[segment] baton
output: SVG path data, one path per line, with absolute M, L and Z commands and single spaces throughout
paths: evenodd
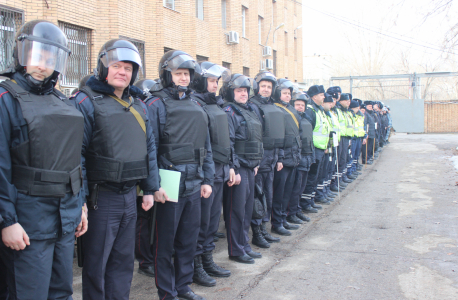
M 150 227 L 151 231 L 150 236 L 150 246 L 152 246 L 154 242 L 155 232 L 156 225 L 155 227 L 156 220 L 157 208 L 158 203 L 155 203 L 154 207 L 153 205 L 152 218 L 152 222 Z
M 339 168 L 338 149 L 337 151 L 338 143 L 336 133 L 333 133 L 333 143 L 336 148 L 336 159 L 337 177 L 338 192 L 339 202 L 340 205 L 340 198 L 341 200 L 340 193 L 340 185 L 339 172 Z

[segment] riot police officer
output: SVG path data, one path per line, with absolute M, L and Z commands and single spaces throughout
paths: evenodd
M 288 216 L 294 215 L 303 221 L 310 222 L 310 218 L 306 216 L 302 213 L 302 209 L 300 205 L 300 199 L 305 188 L 310 168 L 315 159 L 315 152 L 313 144 L 313 129 L 311 124 L 305 117 L 305 112 L 310 101 L 311 101 L 306 94 L 300 92 L 293 94 L 294 106 L 301 118 L 299 122 L 300 126 L 301 144 L 301 160 L 296 169 L 294 183 L 291 194 L 291 199 L 288 206 Z M 317 212 L 317 210 L 313 208 L 313 212 Z M 307 212 L 312 212 L 311 210 Z
M 152 237 L 151 232 L 153 228 L 153 224 L 152 224 L 154 217 L 155 209 L 146 212 L 142 207 L 142 196 L 137 196 L 137 216 L 135 242 L 135 256 L 139 264 L 138 273 L 150 277 L 154 277 L 154 258 L 152 254 L 152 243 L 151 239 Z M 139 98 L 143 99 L 143 100 L 152 95 L 150 94 L 163 88 L 157 81 L 149 79 L 142 79 L 133 84 L 143 92 Z
M 347 177 L 347 163 L 349 152 L 350 141 L 353 134 L 353 124 L 348 113 L 348 108 L 350 103 L 350 99 L 348 94 L 344 93 L 340 95 L 340 100 L 336 105 L 338 113 L 339 118 L 341 134 L 341 140 L 339 150 L 339 159 L 338 163 L 339 173 L 338 175 L 341 181 L 345 183 L 350 183 L 354 181 Z
M 224 183 L 228 181 L 228 185 L 235 183 L 235 171 L 229 167 L 230 157 L 230 143 L 228 119 L 222 108 L 224 101 L 221 96 L 216 96 L 216 92 L 218 87 L 218 81 L 222 78 L 223 82 L 230 80 L 230 70 L 210 62 L 202 62 L 200 65 L 200 70 L 194 74 L 193 87 L 195 91 L 191 96 L 205 111 L 209 121 L 208 125 L 210 134 L 212 153 L 215 166 L 215 177 L 211 196 L 207 199 L 203 198 L 201 202 L 201 222 L 194 262 L 194 269 L 193 282 L 200 285 L 207 286 L 212 286 L 216 285 L 216 281 L 209 276 L 220 277 L 229 277 L 232 273 L 219 266 L 214 262 L 212 252 L 215 248 L 213 235 L 217 232 L 222 209 Z
M 330 126 L 322 106 L 325 96 L 324 86 L 320 85 L 314 85 L 309 88 L 307 92 L 311 99 L 312 100 L 305 113 L 307 118 L 312 125 L 313 129 L 313 141 L 315 149 L 315 162 L 311 165 L 306 186 L 303 197 L 301 199 L 301 207 L 305 208 L 309 207 L 321 209 L 323 207 L 316 205 L 314 200 L 317 192 L 319 173 L 324 172 L 323 167 L 324 154 L 327 149 L 329 141 Z
M 272 232 L 282 235 L 291 235 L 290 230 L 296 230 L 300 227 L 295 224 L 303 224 L 302 220 L 298 219 L 296 215 L 289 215 L 287 222 L 288 205 L 291 198 L 291 194 L 294 183 L 295 169 L 299 164 L 301 157 L 301 150 L 300 129 L 299 125 L 300 117 L 294 107 L 289 103 L 293 94 L 294 88 L 293 83 L 286 79 L 279 79 L 278 84 L 274 92 L 273 97 L 276 106 L 281 108 L 284 117 L 285 131 L 285 135 L 283 149 L 283 156 L 278 160 L 283 163 L 283 168 L 279 170 L 275 170 L 273 186 L 272 215 Z
M 7 269 L 6 273 L 10 299 L 71 299 L 73 276 L 72 272 L 75 228 L 77 236 L 81 236 L 87 229 L 86 212 L 82 212 L 84 192 L 82 188 L 81 170 L 81 151 L 84 129 L 83 116 L 70 103 L 66 97 L 55 88 L 59 74 L 65 74 L 66 63 L 70 52 L 65 34 L 53 23 L 41 20 L 26 22 L 17 32 L 13 52 L 14 64 L 1 75 L 10 78 L 0 84 L 0 214 L 3 219 L 1 230 L 0 256 Z
M 227 102 L 225 109 L 228 119 L 231 144 L 231 151 L 232 155 L 230 164 L 237 176 L 236 181 L 238 184 L 227 187 L 224 197 L 224 211 L 227 235 L 229 259 L 240 263 L 253 264 L 255 258 L 262 258 L 261 254 L 252 250 L 248 242 L 249 240 L 248 234 L 252 217 L 254 198 L 255 176 L 263 155 L 262 132 L 262 124 L 257 115 L 247 103 L 250 91 L 253 87 L 253 80 L 241 74 L 233 74 L 230 81 L 224 84 L 222 90 L 222 96 Z
M 266 229 L 266 223 L 270 221 L 272 210 L 273 182 L 275 167 L 279 172 L 283 167 L 283 163 L 277 160 L 283 160 L 283 149 L 285 133 L 284 118 L 283 114 L 280 108 L 273 104 L 272 93 L 276 89 L 277 83 L 276 76 L 266 70 L 256 75 L 255 79 L 256 83 L 256 87 L 254 90 L 254 96 L 249 99 L 249 104 L 263 124 L 263 142 L 264 154 L 257 174 L 255 178 L 255 182 L 262 190 L 266 198 L 266 215 L 261 219 L 254 219 L 250 222 L 253 234 L 252 243 L 261 248 L 269 248 L 271 243 L 280 242 L 280 239 L 269 234 Z
M 365 164 L 369 164 L 369 165 L 373 163 L 373 158 L 374 152 L 373 154 L 374 145 L 376 137 L 376 127 L 375 122 L 376 124 L 374 113 L 372 106 L 373 106 L 373 101 L 365 101 L 365 116 L 364 127 L 366 131 L 366 142 L 363 141 L 362 158 L 362 163 Z
M 105 43 L 99 51 L 96 72 L 77 95 L 71 99 L 73 103 L 85 116 L 85 132 L 82 153 L 84 158 L 83 162 L 89 197 L 89 214 L 88 219 L 92 225 L 83 239 L 84 260 L 82 277 L 83 285 L 83 299 L 128 299 L 134 266 L 135 227 L 137 218 L 136 209 L 137 183 L 144 193 L 142 206 L 143 210 L 148 210 L 154 205 L 153 194 L 160 194 L 158 180 L 155 143 L 151 124 L 146 113 L 146 107 L 137 97 L 141 95 L 141 91 L 133 85 L 141 66 L 140 56 L 136 47 L 128 40 L 114 39 Z
M 173 201 L 166 201 L 162 198 L 158 198 L 157 210 L 155 242 L 153 249 L 153 254 L 155 258 L 155 281 L 160 299 L 173 299 L 177 297 L 188 299 L 204 299 L 192 291 L 189 286 L 192 282 L 194 271 L 193 265 L 201 221 L 201 201 L 207 201 L 211 194 L 215 173 L 215 167 L 212 154 L 210 137 L 208 129 L 208 117 L 204 110 L 194 101 L 190 98 L 191 90 L 190 85 L 199 66 L 189 54 L 178 50 L 171 50 L 164 54 L 159 63 L 158 71 L 163 89 L 153 93 L 146 103 L 154 120 L 154 134 L 158 150 L 158 166 L 162 169 L 177 171 L 181 173 L 178 198 Z M 172 250 L 175 250 L 174 263 L 172 263 Z

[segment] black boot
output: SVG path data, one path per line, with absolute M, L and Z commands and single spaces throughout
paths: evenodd
M 202 259 L 200 255 L 194 257 L 194 267 L 193 282 L 199 285 L 208 287 L 212 287 L 216 285 L 216 280 L 211 277 L 207 274 L 203 268 L 202 263 Z
M 308 222 L 312 221 L 311 220 L 310 218 L 305 215 L 301 212 L 297 212 L 296 215 L 297 217 L 303 221 Z
M 231 275 L 231 271 L 225 269 L 217 265 L 213 260 L 212 252 L 210 251 L 211 252 L 206 252 L 201 255 L 203 268 L 208 275 L 215 277 L 228 277 Z
M 262 222 L 261 228 L 261 232 L 266 241 L 270 243 L 278 243 L 280 242 L 280 238 L 274 237 L 271 235 L 270 235 L 266 229 L 266 222 Z
M 270 248 L 270 244 L 268 243 L 264 237 L 261 232 L 261 226 L 259 225 L 254 225 L 252 224 L 251 226 L 253 234 L 252 240 L 252 244 L 253 244 L 261 248 Z
M 307 206 L 301 210 L 305 213 L 317 213 L 318 211 L 318 210 L 314 208 L 310 205 Z

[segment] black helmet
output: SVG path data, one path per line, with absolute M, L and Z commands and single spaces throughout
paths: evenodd
M 275 89 L 273 95 L 273 99 L 278 102 L 280 102 L 281 92 L 281 90 L 286 89 L 290 89 L 291 97 L 293 96 L 293 93 L 295 90 L 294 84 L 289 80 L 287 79 L 283 79 L 283 78 L 278 80 L 278 84 Z
M 235 73 L 237 74 L 233 74 L 228 82 L 225 82 L 221 90 L 220 89 L 220 94 L 225 100 L 230 102 L 234 102 L 234 89 L 239 88 L 247 88 L 248 95 L 249 93 L 250 95 L 250 90 L 253 89 L 255 82 L 253 79 L 241 74 Z
M 256 75 L 254 79 L 256 82 L 256 86 L 254 90 L 255 95 L 257 95 L 259 92 L 259 85 L 261 81 L 268 81 L 272 83 L 272 95 L 277 85 L 277 80 L 275 76 L 275 75 L 268 71 L 262 71 Z
M 292 99 L 293 103 L 295 103 L 297 101 L 303 101 L 305 104 L 307 110 L 307 105 L 311 104 L 311 100 L 306 93 L 302 92 L 297 92 L 293 94 Z
M 192 86 L 195 91 L 199 93 L 203 93 L 207 92 L 207 78 L 211 78 L 211 77 L 219 79 L 222 78 L 224 83 L 230 80 L 230 70 L 216 64 L 207 61 L 203 61 L 205 62 L 200 63 L 200 68 L 199 72 L 194 72 L 194 78 L 192 82 Z
M 25 77 L 35 85 L 41 85 L 51 79 L 56 80 L 59 74 L 65 75 L 67 60 L 71 52 L 68 46 L 67 38 L 60 28 L 51 22 L 44 20 L 34 20 L 26 23 L 18 30 L 15 39 L 15 43 L 13 51 L 14 65 L 14 69 L 25 73 L 25 67 L 30 66 L 36 66 L 44 64 L 48 68 L 54 70 L 53 74 L 42 82 L 34 79 L 30 76 Z M 46 51 L 48 55 L 44 56 L 42 51 Z
M 90 74 L 85 76 L 80 80 L 78 88 L 78 90 L 81 90 L 85 85 L 86 87 L 86 84 L 89 79 L 89 78 L 93 76 L 94 75 Z
M 137 81 L 134 85 L 140 89 L 141 90 L 142 90 L 144 96 L 148 96 L 153 92 L 161 90 L 162 88 L 161 84 L 154 80 L 148 79 L 144 79 Z
M 117 62 L 124 61 L 131 62 L 133 66 L 132 78 L 129 85 L 133 84 L 137 78 L 138 71 L 142 66 L 140 55 L 138 50 L 135 45 L 128 41 L 123 39 L 112 39 L 105 43 L 101 48 L 98 55 L 97 65 L 97 69 L 96 78 L 101 81 L 105 83 L 108 73 L 108 67 Z
M 183 51 L 177 50 L 170 50 L 164 54 L 159 63 L 158 71 L 162 86 L 165 88 L 174 86 L 172 79 L 171 72 L 175 71 L 178 69 L 189 69 L 190 73 L 190 85 L 193 81 L 194 77 L 194 73 L 196 70 L 199 71 L 199 66 L 196 62 L 190 55 Z M 189 86 L 185 89 L 188 90 Z

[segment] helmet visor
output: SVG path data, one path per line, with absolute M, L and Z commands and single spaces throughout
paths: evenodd
M 173 72 L 174 72 L 179 69 L 190 69 L 195 70 L 200 73 L 200 68 L 196 62 L 191 56 L 184 54 L 180 54 L 166 61 L 162 67 L 163 68 L 168 71 Z
M 274 75 L 270 72 L 264 72 L 259 74 L 255 77 L 255 78 L 258 83 L 261 81 L 265 80 L 267 81 L 274 82 L 276 85 L 277 81 L 275 75 Z
M 232 84 L 232 88 L 234 89 L 239 88 L 248 88 L 253 89 L 254 85 L 254 80 L 251 78 L 242 75 L 233 80 Z
M 142 65 L 140 56 L 138 52 L 129 48 L 115 48 L 106 52 L 100 59 L 104 66 L 107 68 L 113 64 L 122 61 L 128 61 L 137 64 L 141 69 Z
M 287 89 L 287 88 L 293 91 L 294 91 L 295 87 L 293 83 L 290 81 L 288 80 L 283 82 L 277 87 L 281 90 L 286 89 Z
M 202 69 L 202 76 L 207 78 L 210 77 L 217 78 L 221 78 L 224 82 L 228 82 L 230 79 L 231 75 L 231 71 L 228 69 L 221 66 L 215 64 L 210 67 L 211 68 L 206 69 Z
M 37 41 L 27 40 L 29 39 L 18 40 L 18 61 L 21 66 L 28 67 L 32 66 L 43 67 L 56 71 L 64 75 L 66 70 L 67 60 L 69 56 L 70 52 L 67 50 L 60 47 Z

